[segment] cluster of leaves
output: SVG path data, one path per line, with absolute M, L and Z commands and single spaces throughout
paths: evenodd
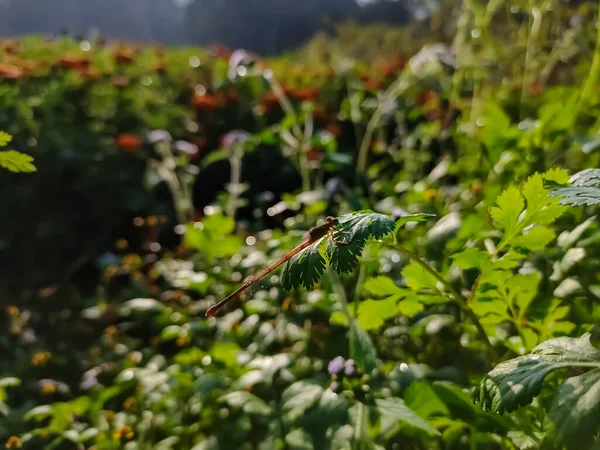
M 581 80 L 548 89 L 556 62 L 569 60 L 564 42 L 515 42 L 513 47 L 493 40 L 498 2 L 461 9 L 454 56 L 443 46 L 426 47 L 408 61 L 395 61 L 379 74 L 335 59 L 297 65 L 292 57 L 252 65 L 237 67 L 230 79 L 228 61 L 197 50 L 134 49 L 89 42 L 25 40 L 11 47 L 2 74 L 0 127 L 14 134 L 18 149 L 31 148 L 38 168 L 34 185 L 47 209 L 11 208 L 31 218 L 16 217 L 3 245 L 14 249 L 14 268 L 29 267 L 31 259 L 59 268 L 59 255 L 70 262 L 69 272 L 93 279 L 90 284 L 48 275 L 48 266 L 25 271 L 28 290 L 8 298 L 2 319 L 0 372 L 11 376 L 0 381 L 0 441 L 10 448 L 187 449 L 237 448 L 241 449 L 522 448 L 597 445 L 598 352 L 586 332 L 600 319 L 598 228 L 593 212 L 597 171 L 568 176 L 600 165 L 596 110 L 600 97 Z M 330 214 L 339 220 L 333 231 L 295 256 L 257 290 L 217 318 L 204 318 L 207 308 L 236 289 L 244 277 L 293 246 L 306 231 Z M 533 5 L 544 20 L 530 33 L 522 19 L 513 35 L 549 40 L 564 23 L 565 11 L 554 5 Z M 199 212 L 190 207 L 193 182 L 220 192 L 208 174 L 227 160 L 228 185 Z M 588 61 L 591 26 L 572 27 L 580 76 L 598 65 Z M 141 234 L 123 233 L 112 248 L 104 246 L 127 214 L 149 215 L 134 219 Z M 44 219 L 60 216 L 50 198 L 65 200 L 64 213 L 86 226 L 86 233 Z M 51 189 L 64 174 L 72 174 L 76 197 Z M 274 196 L 263 182 L 294 179 L 298 180 Z M 77 269 L 80 256 L 94 262 L 101 279 Z M 29 197 L 32 176 L 6 185 Z M 62 282 L 51 286 L 32 282 L 30 273 Z M 45 256 L 40 258 L 19 243 L 19 235 Z M 173 209 L 178 220 L 158 219 Z M 40 227 L 33 235 L 24 228 L 28 222 Z M 514 62 L 527 52 L 526 68 Z M 163 128 L 158 144 L 150 131 Z M 142 178 L 155 189 L 146 191 Z M 343 369 L 331 370 L 342 359 Z

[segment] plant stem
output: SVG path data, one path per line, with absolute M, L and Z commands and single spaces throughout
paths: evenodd
M 378 106 L 368 122 L 359 150 L 357 159 L 356 176 L 358 181 L 363 179 L 366 170 L 367 156 L 369 145 L 375 131 L 380 124 L 380 122 L 384 115 L 385 109 L 387 109 L 388 102 L 393 101 L 409 88 L 413 83 L 402 74 L 386 91 L 380 101 Z
M 597 33 L 596 34 L 596 39 L 594 53 L 592 62 L 588 76 L 582 89 L 577 110 L 577 114 L 588 104 L 589 100 L 592 96 L 592 93 L 596 90 L 597 82 L 600 77 L 600 9 L 599 9 L 596 26 Z
M 396 242 L 382 241 L 404 254 L 417 263 L 443 285 L 447 291 L 451 293 L 455 300 L 463 310 L 469 317 L 475 326 L 480 336 L 487 348 L 489 353 L 494 361 L 496 358 L 496 352 L 477 316 L 470 307 L 468 299 L 461 294 L 431 266 L 417 255 Z
M 346 295 L 338 275 L 331 267 L 332 266 L 327 265 L 327 271 L 332 283 L 332 288 L 335 293 L 339 296 L 340 302 L 343 307 L 342 311 L 348 320 L 349 324 L 352 324 L 355 319 L 350 312 L 349 306 Z

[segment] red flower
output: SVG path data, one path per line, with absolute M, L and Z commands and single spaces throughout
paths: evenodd
M 141 146 L 141 142 L 140 138 L 136 135 L 131 133 L 122 133 L 117 136 L 116 142 L 119 148 L 129 153 L 133 153 L 137 151 Z
M 320 94 L 320 90 L 316 87 L 312 88 L 308 87 L 307 88 L 303 88 L 291 91 L 290 97 L 299 101 L 312 101 L 318 99 Z
M 113 59 L 116 64 L 130 64 L 134 62 L 135 58 L 133 55 L 124 51 L 118 51 L 113 54 Z
M 321 158 L 321 152 L 317 149 L 314 147 L 312 147 L 307 153 L 307 159 L 310 161 L 319 161 Z
M 402 58 L 396 58 L 386 63 L 381 66 L 381 73 L 385 76 L 393 76 L 406 65 L 406 60 Z
M 371 78 L 369 78 L 365 83 L 365 87 L 367 90 L 374 91 L 381 90 L 383 86 L 381 82 L 375 79 Z
M 329 123 L 326 127 L 325 129 L 330 133 L 337 138 L 338 137 L 342 134 L 342 129 L 340 124 L 336 122 L 332 123 Z
M 214 95 L 208 94 L 203 95 L 195 95 L 193 99 L 193 104 L 196 109 L 200 111 L 208 111 L 213 110 L 219 107 L 220 103 L 218 99 Z
M 127 87 L 129 84 L 129 80 L 127 77 L 123 76 L 114 76 L 112 79 L 112 84 L 117 87 L 122 88 Z
M 537 81 L 533 81 L 535 82 L 531 82 L 528 86 L 528 92 L 532 95 L 536 96 L 543 92 L 544 88 L 543 84 Z

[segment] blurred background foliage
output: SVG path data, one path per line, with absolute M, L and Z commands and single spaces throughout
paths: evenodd
M 265 4 L 244 3 L 192 2 L 165 16 L 153 2 L 127 2 L 105 10 L 123 12 L 147 24 L 149 12 L 172 28 L 162 36 L 137 34 L 135 20 L 119 27 L 129 41 L 114 41 L 97 34 L 14 37 L 0 41 L 0 129 L 12 135 L 11 147 L 33 157 L 37 173 L 0 172 L 1 323 L 0 440 L 7 448 L 182 449 L 398 449 L 539 448 L 555 435 L 544 412 L 552 405 L 552 382 L 530 406 L 503 417 L 472 404 L 469 392 L 498 362 L 527 353 L 546 339 L 584 334 L 600 319 L 596 206 L 565 208 L 548 217 L 534 216 L 530 204 L 552 207 L 545 182 L 565 183 L 566 175 L 599 165 L 599 54 L 598 5 L 586 2 L 444 2 L 430 6 L 386 1 L 358 10 L 368 18 L 348 20 L 340 2 L 327 2 L 318 13 L 312 2 Z M 284 291 L 276 274 L 259 291 L 218 318 L 204 319 L 205 309 L 232 291 L 246 275 L 299 240 L 305 231 L 328 215 L 339 216 L 367 208 L 395 219 L 425 212 L 423 223 L 404 223 L 381 242 L 369 242 L 353 272 L 340 276 L 328 269 L 313 289 Z M 3 2 L 0 19 L 13 34 L 28 32 L 25 7 L 36 9 L 37 31 L 55 15 L 76 11 L 61 2 Z M 132 40 L 162 40 L 188 25 L 187 42 L 207 43 L 204 47 L 174 47 Z M 226 30 L 221 44 L 210 45 L 214 25 Z M 506 257 L 490 278 L 484 276 L 492 258 Z M 518 237 L 510 217 L 531 221 Z M 593 442 L 599 424 L 592 419 L 583 432 Z M 415 255 L 443 278 L 442 285 L 415 260 Z M 554 444 L 573 445 L 564 433 Z M 497 317 L 486 302 L 507 313 Z M 305 32 L 288 30 L 293 21 Z M 257 53 L 232 50 L 241 45 Z M 546 172 L 559 166 L 567 172 Z

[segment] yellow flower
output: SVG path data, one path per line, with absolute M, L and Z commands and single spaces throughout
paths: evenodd
M 39 352 L 34 355 L 31 362 L 33 366 L 40 366 L 44 364 L 50 359 L 51 355 L 49 352 L 45 351 L 43 352 Z
M 432 188 L 430 189 L 428 189 L 424 192 L 424 196 L 426 200 L 430 200 L 436 197 L 437 195 L 437 190 Z
M 130 426 L 126 426 L 128 425 L 121 427 L 114 432 L 113 434 L 113 438 L 118 439 L 126 439 L 128 440 L 133 438 L 134 437 L 134 433 Z
M 129 397 L 124 401 L 123 406 L 125 409 L 129 409 L 133 407 L 136 403 L 136 399 L 133 397 Z
M 22 448 L 22 443 L 19 437 L 15 436 L 12 436 L 7 440 L 6 447 L 8 449 Z
M 44 394 L 51 394 L 55 392 L 56 392 L 56 388 L 55 383 L 49 380 L 46 380 L 42 382 L 41 387 L 41 392 Z
M 7 307 L 7 313 L 11 316 L 18 316 L 20 312 L 19 308 L 13 305 Z
M 180 347 L 187 345 L 190 341 L 190 340 L 189 336 L 179 336 L 176 340 L 176 345 Z

